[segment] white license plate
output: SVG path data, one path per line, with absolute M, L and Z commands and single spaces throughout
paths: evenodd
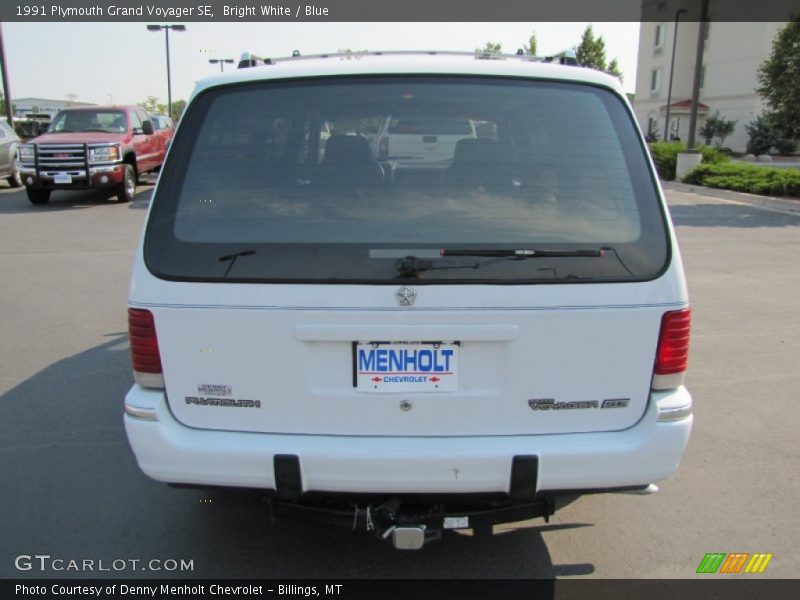
M 457 390 L 458 361 L 460 346 L 456 343 L 422 342 L 355 342 L 354 347 L 354 379 L 358 391 L 386 393 L 429 392 L 445 392 Z
M 54 183 L 59 184 L 72 184 L 72 175 L 65 173 L 58 173 L 54 175 Z

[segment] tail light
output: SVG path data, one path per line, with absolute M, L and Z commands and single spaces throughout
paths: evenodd
M 666 312 L 662 318 L 661 327 L 655 361 L 652 388 L 658 390 L 672 389 L 682 385 L 688 362 L 688 356 L 690 336 L 691 309 L 687 308 L 682 310 Z
M 378 158 L 381 160 L 388 160 L 389 156 L 389 137 L 382 137 L 379 139 L 378 152 Z
M 151 311 L 128 308 L 129 337 L 134 380 L 143 387 L 156 388 L 164 388 L 164 382 L 160 355 L 153 316 Z

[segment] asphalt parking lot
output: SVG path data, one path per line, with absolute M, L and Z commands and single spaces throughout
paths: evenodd
M 653 497 L 603 496 L 582 498 L 545 523 L 538 520 L 501 530 L 491 539 L 452 534 L 418 552 L 400 552 L 363 534 L 297 521 L 268 522 L 261 502 L 250 495 L 210 497 L 199 491 L 169 489 L 142 476 L 127 445 L 122 424 L 122 398 L 132 382 L 129 365 L 125 309 L 130 266 L 151 190 L 145 185 L 129 206 L 89 193 L 55 193 L 50 205 L 33 208 L 20 190 L 0 189 L 0 577 L 154 576 L 321 578 L 369 577 L 450 578 L 600 577 L 605 578 L 692 577 L 706 552 L 763 552 L 775 555 L 762 577 L 800 578 L 799 462 L 800 312 L 800 217 L 706 196 L 668 191 L 687 273 L 694 314 L 691 360 L 687 382 L 696 401 L 694 433 L 679 471 Z M 99 573 L 17 571 L 13 560 L 20 554 L 43 554 L 68 559 L 192 559 L 195 570 L 185 573 L 124 571 Z

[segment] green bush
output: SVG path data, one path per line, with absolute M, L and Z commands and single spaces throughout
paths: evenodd
M 682 142 L 654 142 L 649 145 L 651 153 L 659 175 L 662 179 L 669 180 L 674 180 L 676 171 L 677 155 L 685 150 L 685 144 Z M 703 162 L 714 164 L 723 163 L 729 161 L 730 157 L 723 151 L 709 146 L 698 146 L 697 149 L 703 156 Z
M 777 133 L 770 120 L 768 115 L 760 115 L 753 121 L 745 125 L 749 138 L 746 149 L 747 153 L 757 155 L 766 154 L 775 144 L 777 140 Z
M 702 164 L 694 169 L 684 178 L 684 182 L 696 184 L 714 188 L 738 191 L 763 195 L 784 196 L 800 196 L 800 169 L 788 168 L 775 168 L 736 163 L 725 164 Z

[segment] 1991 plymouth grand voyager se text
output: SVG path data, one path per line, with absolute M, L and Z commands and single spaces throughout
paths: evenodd
M 692 399 L 682 384 L 688 353 L 690 312 L 680 256 L 658 180 L 619 82 L 607 74 L 566 64 L 575 61 L 430 53 L 371 53 L 350 61 L 334 55 L 277 60 L 200 82 L 176 134 L 156 190 L 133 271 L 128 313 L 135 384 L 125 399 L 126 432 L 141 469 L 152 478 L 173 484 L 263 489 L 274 510 L 307 511 L 371 530 L 401 548 L 418 548 L 448 528 L 490 531 L 492 524 L 548 515 L 572 498 L 592 492 L 650 492 L 676 469 L 692 428 Z M 424 121 L 458 118 L 477 133 L 457 141 L 434 178 L 427 162 L 417 178 L 407 162 L 401 179 L 391 179 L 391 155 L 381 157 L 368 137 L 388 118 Z

